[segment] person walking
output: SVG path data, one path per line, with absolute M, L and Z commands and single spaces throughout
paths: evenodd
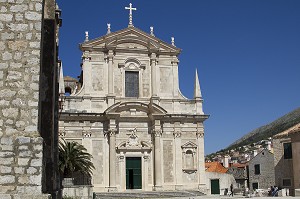
M 233 198 L 234 193 L 233 192 L 233 184 L 231 184 L 230 186 L 230 190 L 231 192 L 230 194 Z

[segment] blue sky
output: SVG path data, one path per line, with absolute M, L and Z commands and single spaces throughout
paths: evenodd
M 62 12 L 63 25 L 60 31 L 60 45 L 59 54 L 64 66 L 64 75 L 76 77 L 80 74 L 81 55 L 78 46 L 84 39 L 84 32 L 89 31 L 90 39 L 96 38 L 106 34 L 107 23 L 111 23 L 112 32 L 128 27 L 128 11 L 123 8 L 131 2 L 138 10 L 133 12 L 133 20 L 134 26 L 149 33 L 149 27 L 154 26 L 155 36 L 167 42 L 171 43 L 171 37 L 174 36 L 176 46 L 182 49 L 179 66 L 180 86 L 182 93 L 189 98 L 193 98 L 193 86 L 195 70 L 197 67 L 204 101 L 204 111 L 211 116 L 205 123 L 205 154 L 211 153 L 226 147 L 234 141 L 252 130 L 266 124 L 299 107 L 300 99 L 300 4 L 300 0 L 188 0 L 184 1 L 164 0 L 111 0 L 107 1 L 95 0 L 77 0 L 73 1 L 57 0 Z

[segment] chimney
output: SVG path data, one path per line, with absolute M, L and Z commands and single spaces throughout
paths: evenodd
M 224 157 L 224 167 L 227 168 L 229 167 L 229 157 L 230 156 L 226 155 Z
M 270 152 L 272 149 L 272 144 L 271 139 L 273 138 L 269 138 L 268 142 L 267 143 L 267 148 Z
M 254 158 L 257 154 L 257 150 L 253 150 L 253 156 Z

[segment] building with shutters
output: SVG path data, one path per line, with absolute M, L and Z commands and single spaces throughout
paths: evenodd
M 159 190 L 176 190 L 195 189 L 206 192 L 206 185 L 204 159 L 204 131 L 203 122 L 209 117 L 203 113 L 202 105 L 203 101 L 198 78 L 197 70 L 195 76 L 194 99 L 186 99 L 179 90 L 178 71 L 178 56 L 181 51 L 175 44 L 173 37 L 171 44 L 162 41 L 154 35 L 153 28 L 147 33 L 133 26 L 132 19 L 132 7 L 130 3 L 129 26 L 116 32 L 111 32 L 109 23 L 107 29 L 107 34 L 94 39 L 90 39 L 87 32 L 85 40 L 80 46 L 82 53 L 82 71 L 77 82 L 69 77 L 64 80 L 62 66 L 60 77 L 60 90 L 62 109 L 59 119 L 59 134 L 67 140 L 79 142 L 84 145 L 93 156 L 93 162 L 96 168 L 92 177 L 92 183 L 94 187 L 94 192 L 123 191 L 130 189 L 138 189 L 146 191 Z

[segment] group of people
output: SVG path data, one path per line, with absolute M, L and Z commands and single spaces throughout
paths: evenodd
M 233 184 L 230 185 L 230 191 L 228 195 L 228 191 L 228 190 L 226 187 L 224 194 L 225 195 L 227 195 L 232 196 L 232 198 L 234 194 L 233 191 Z
M 271 186 L 269 191 L 268 196 L 274 196 L 272 197 L 277 196 L 278 196 L 278 192 L 279 190 L 277 186 L 273 186 L 275 187 Z

